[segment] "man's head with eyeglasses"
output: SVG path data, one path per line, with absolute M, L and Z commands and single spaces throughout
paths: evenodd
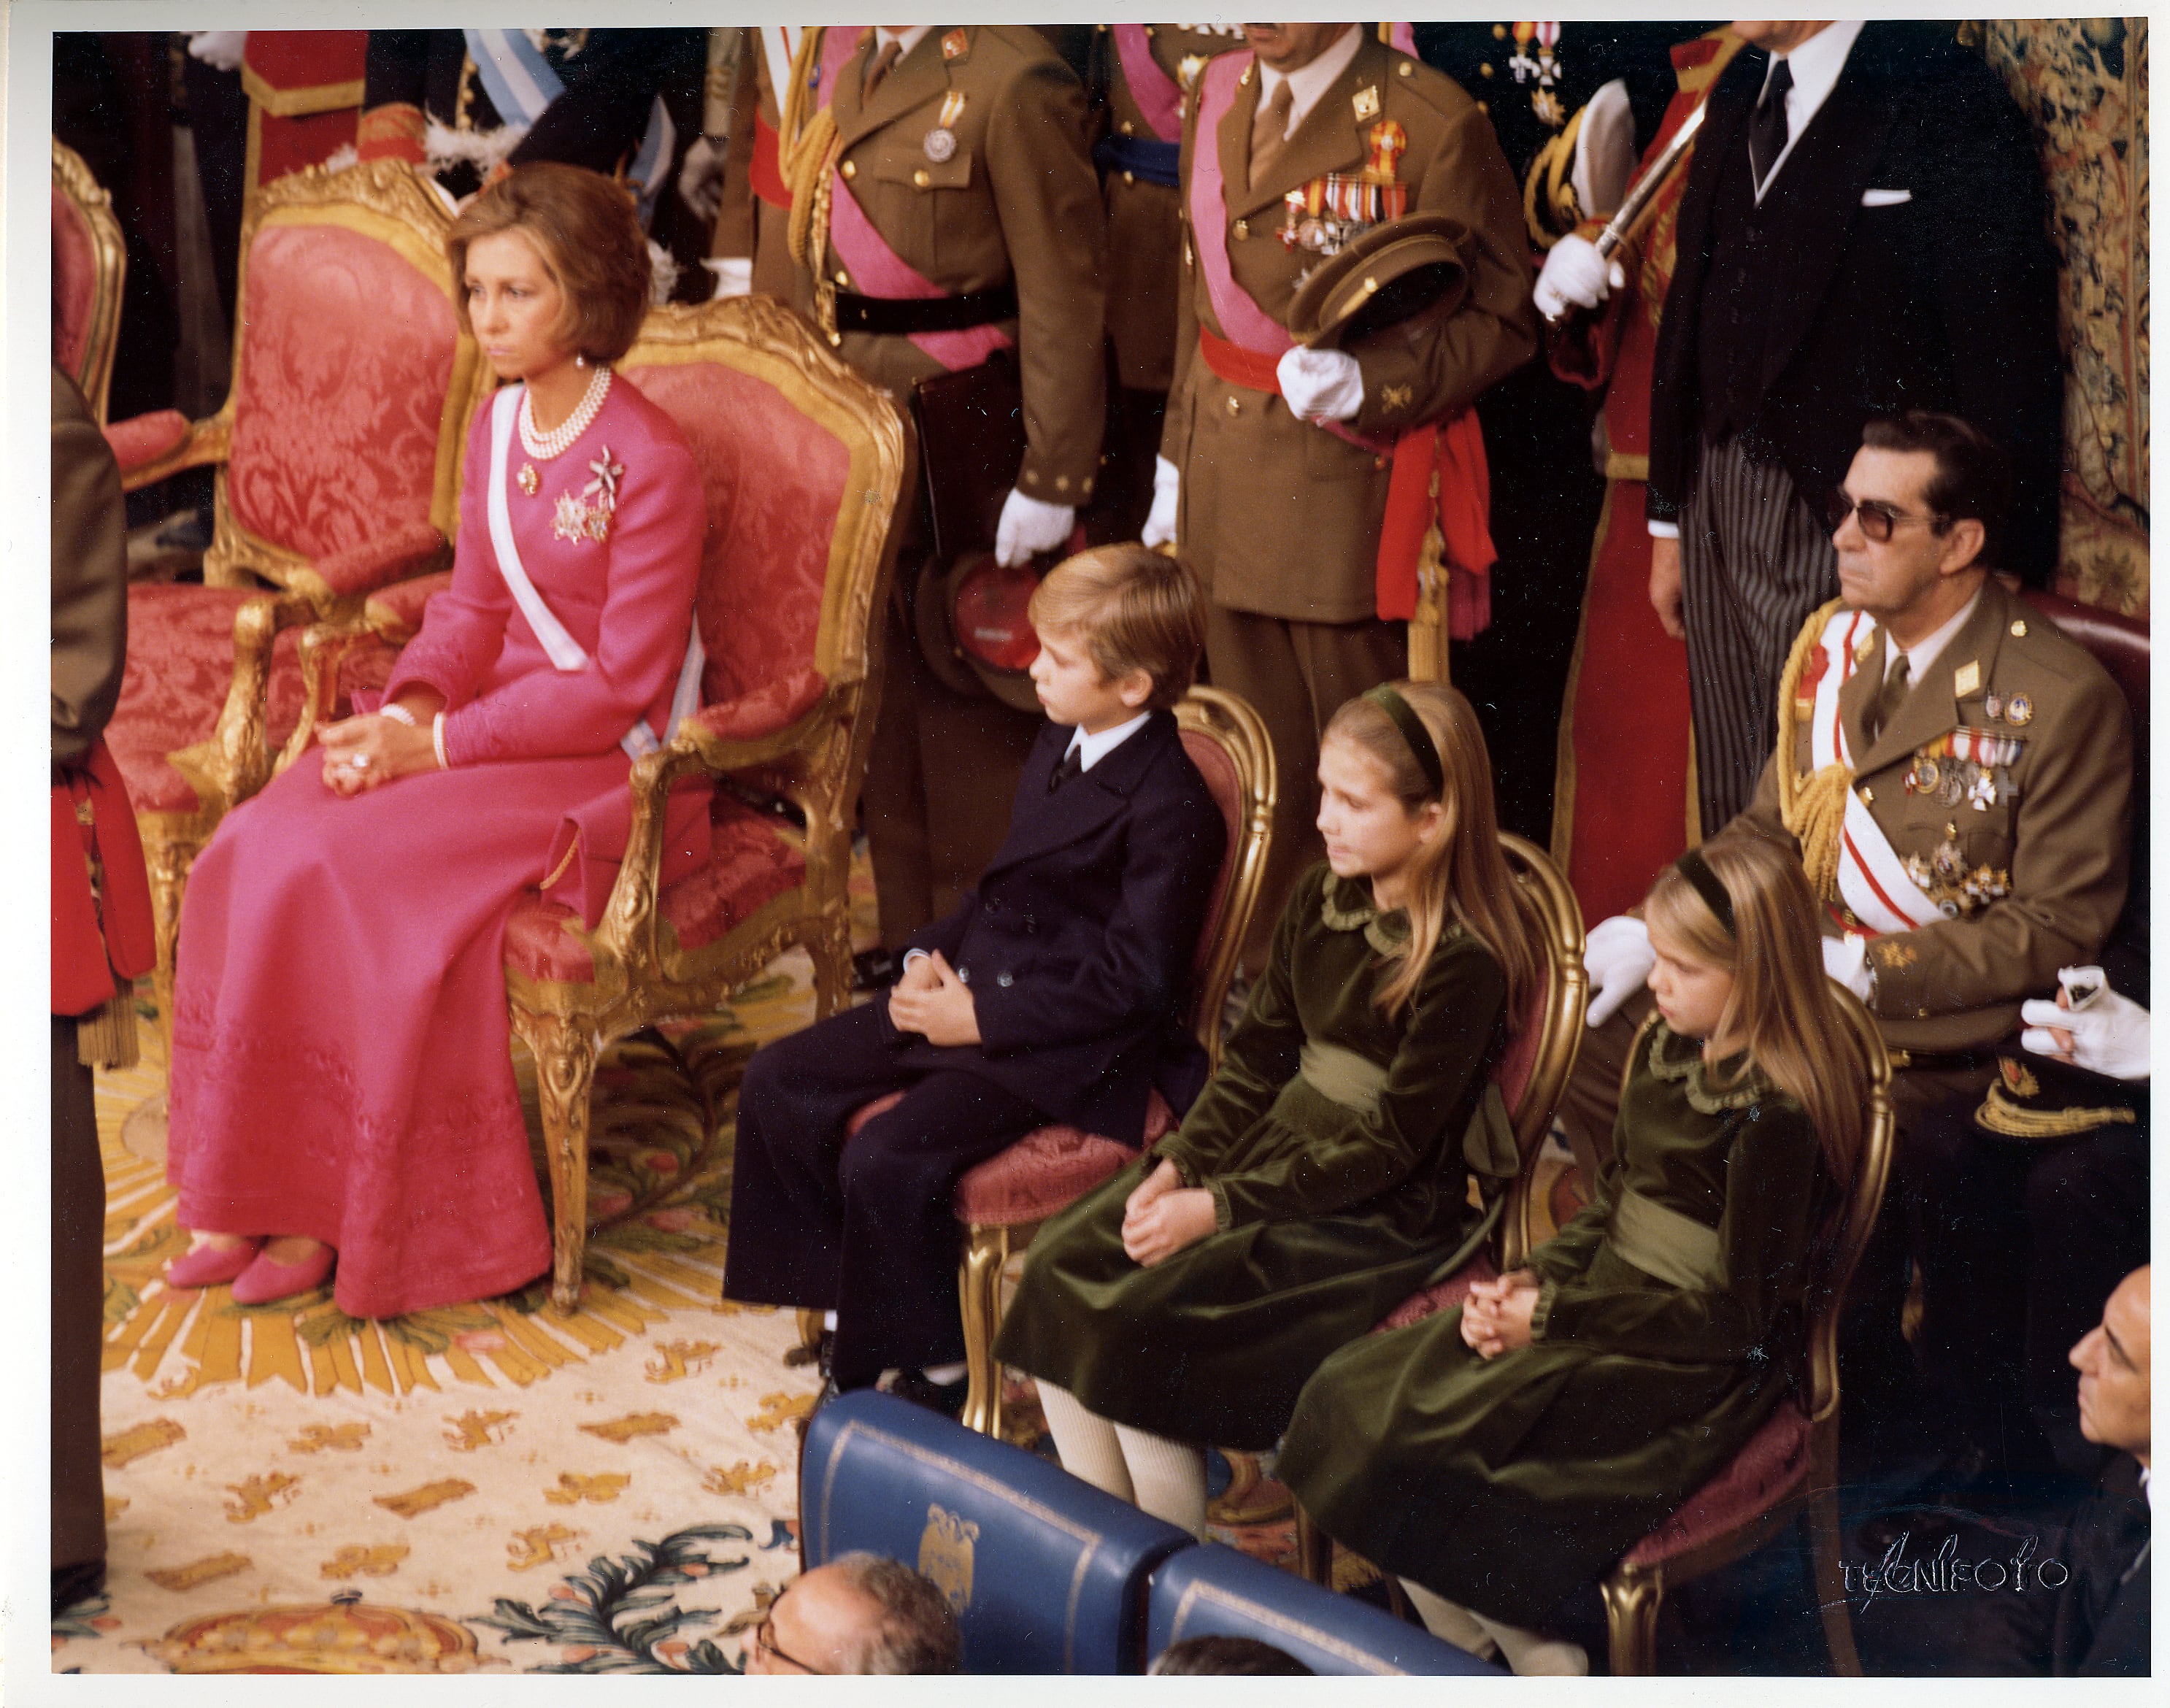
M 2006 456 L 1984 434 L 1955 416 L 1925 410 L 1870 421 L 1843 484 L 1831 494 L 1825 512 L 1837 554 L 1840 593 L 1847 605 L 1879 619 L 1902 648 L 1931 634 L 1967 606 L 1993 565 L 2008 502 L 2010 478 Z
M 867 1552 L 852 1552 L 800 1576 L 778 1597 L 746 1647 L 745 1670 L 751 1674 L 890 1675 L 956 1673 L 961 1647 L 954 1615 L 940 1589 L 924 1576 L 899 1561 Z

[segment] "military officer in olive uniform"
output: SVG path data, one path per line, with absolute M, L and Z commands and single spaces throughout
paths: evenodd
M 819 72 L 820 90 L 779 110 L 814 109 L 810 122 L 786 125 L 778 147 L 794 205 L 820 195 L 827 216 L 806 227 L 820 265 L 794 254 L 794 296 L 851 365 L 903 399 L 917 382 L 1013 351 L 1020 373 L 1026 446 L 991 544 L 1005 565 L 1061 548 L 1070 540 L 1077 508 L 1095 492 L 1104 414 L 1103 215 L 1088 149 L 1084 93 L 1077 79 L 1040 34 L 1023 27 L 933 25 L 872 29 L 845 56 L 834 28 L 820 32 L 797 69 Z M 957 754 L 936 755 L 920 715 L 922 702 L 940 692 L 896 615 L 864 794 L 884 944 L 892 952 L 935 915 L 926 776 L 939 761 L 956 769 Z M 989 715 L 1016 723 L 1015 739 L 993 739 L 1007 765 L 1019 763 L 1038 723 L 989 707 Z M 991 856 L 1002 833 L 998 809 L 970 828 L 948 819 L 936 827 L 947 837 L 968 829 Z M 923 549 L 924 518 L 900 554 L 899 584 L 909 591 Z M 1008 777 L 975 777 L 974 797 L 1000 803 Z
M 1315 772 L 1318 734 L 1340 702 L 1406 670 L 1406 627 L 1378 617 L 1379 552 L 1392 460 L 1382 441 L 1456 414 L 1537 349 L 1529 271 L 1515 185 L 1484 115 L 1458 86 L 1350 24 L 1246 24 L 1249 51 L 1210 61 L 1190 93 L 1182 149 L 1184 236 L 1171 393 L 1146 544 L 1173 537 L 1209 593 L 1206 656 L 1211 679 L 1256 706 L 1273 737 L 1280 782 L 1271 859 L 1245 964 L 1255 968 L 1296 873 L 1319 857 Z M 1304 276 L 1365 229 L 1418 213 L 1446 216 L 1462 226 L 1467 292 L 1336 351 L 1291 348 L 1289 312 Z
M 1492 474 L 1491 531 L 1499 559 L 1493 572 L 1490 625 L 1451 650 L 1452 678 L 1479 712 L 1493 761 L 1501 825 L 1545 844 L 1552 835 L 1558 726 L 1590 551 L 1605 495 L 1605 480 L 1592 455 L 1592 429 L 1601 398 L 1558 377 L 1541 360 L 1516 370 L 1478 401 Z M 1677 85 L 1668 50 L 1708 27 L 1692 23 L 1416 23 L 1412 29 L 1419 56 L 1465 88 L 1486 111 L 1521 189 L 1526 239 L 1537 261 L 1579 222 L 1612 214 Z
M 1098 133 L 1093 149 L 1107 219 L 1107 321 L 1114 377 L 1101 500 L 1095 509 L 1122 537 L 1135 538 L 1147 513 L 1174 362 L 1176 312 L 1182 247 L 1179 168 L 1184 100 L 1208 61 L 1246 45 L 1237 24 L 1101 24 L 1090 29 L 1087 82 Z

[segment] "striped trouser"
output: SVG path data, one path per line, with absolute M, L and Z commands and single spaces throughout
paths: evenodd
M 1681 516 L 1683 593 L 1701 825 L 1705 836 L 1714 833 L 1750 803 L 1776 737 L 1775 697 L 1785 659 L 1807 617 L 1836 593 L 1836 554 L 1829 535 L 1781 463 L 1751 462 L 1735 438 L 1702 444 L 1700 465 Z

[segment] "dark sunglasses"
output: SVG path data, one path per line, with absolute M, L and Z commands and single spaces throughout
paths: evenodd
M 1833 488 L 1821 507 L 1827 531 L 1835 534 L 1851 515 L 1857 518 L 1862 534 L 1873 543 L 1887 543 L 1895 528 L 1902 523 L 1916 522 L 1939 530 L 1948 520 L 1940 515 L 1916 515 L 1877 499 L 1854 500 L 1841 488 Z

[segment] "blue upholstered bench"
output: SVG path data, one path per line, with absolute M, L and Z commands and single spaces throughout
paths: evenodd
M 802 1544 L 810 1570 L 853 1550 L 866 1550 L 913 1564 L 943 1588 L 959 1615 L 965 1671 L 980 1673 L 1116 1673 L 1141 1670 L 1142 1607 L 1148 1576 L 1168 1556 L 1194 1545 L 1189 1535 L 1083 1483 L 1051 1463 L 888 1396 L 861 1390 L 834 1400 L 815 1415 L 804 1443 L 799 1491 Z
M 1177 1641 L 1202 1636 L 1232 1636 L 1254 1638 L 1279 1648 L 1323 1675 L 1380 1674 L 1499 1675 L 1500 1669 L 1368 1604 L 1333 1593 L 1225 1546 L 1211 1544 L 1187 1549 L 1166 1560 L 1152 1574 L 1147 1600 L 1147 1654 L 1152 1660 Z

